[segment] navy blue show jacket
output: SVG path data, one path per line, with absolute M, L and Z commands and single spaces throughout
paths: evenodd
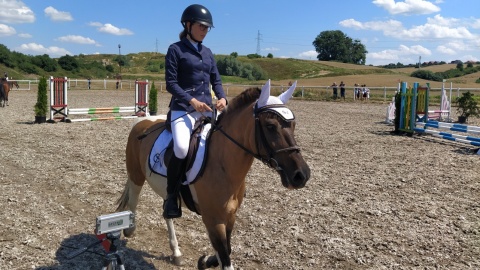
M 210 92 L 209 83 L 218 99 L 226 98 L 222 85 L 221 78 L 213 54 L 209 48 L 200 44 L 198 46 L 198 51 L 187 38 L 183 38 L 182 40 L 171 45 L 170 46 L 165 57 L 165 63 L 166 69 L 165 73 L 166 87 L 168 92 L 172 94 L 172 98 L 170 105 L 170 110 L 191 112 L 195 109 L 188 103 L 194 98 L 207 104 L 212 106 L 212 97 Z

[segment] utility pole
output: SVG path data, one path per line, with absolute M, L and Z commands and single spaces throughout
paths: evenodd
M 257 41 L 257 48 L 256 52 L 259 56 L 260 54 L 260 41 L 262 40 L 261 37 L 260 31 L 258 29 L 257 39 L 256 37 Z
M 155 52 L 157 55 L 158 53 L 158 39 L 156 39 Z
M 121 74 L 121 63 L 122 61 L 121 56 L 121 52 L 120 48 L 121 50 L 121 46 L 122 45 L 118 44 L 119 54 L 119 64 L 120 76 Z

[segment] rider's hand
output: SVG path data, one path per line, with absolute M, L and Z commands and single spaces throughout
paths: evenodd
M 190 103 L 194 108 L 196 111 L 201 112 L 213 111 L 206 103 L 199 101 L 194 98 L 190 101 Z
M 224 110 L 226 106 L 226 102 L 225 98 L 221 98 L 221 99 L 217 101 L 216 105 L 216 109 L 220 111 Z

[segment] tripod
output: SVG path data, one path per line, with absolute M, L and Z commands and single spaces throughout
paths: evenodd
M 86 247 L 84 247 L 73 252 L 66 256 L 69 260 L 85 252 L 91 248 L 101 243 L 106 252 L 104 255 L 104 264 L 101 270 L 125 270 L 122 258 L 118 249 L 118 242 L 120 239 L 121 231 L 114 231 L 105 234 L 97 235 L 98 241 L 95 242 Z

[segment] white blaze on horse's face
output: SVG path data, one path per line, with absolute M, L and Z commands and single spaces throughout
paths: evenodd
M 297 81 L 295 81 L 289 89 L 278 96 L 279 97 L 270 96 L 271 80 L 269 79 L 263 87 L 262 87 L 260 96 L 258 102 L 258 108 L 265 107 L 263 106 L 271 105 L 286 104 L 292 96 L 293 93 L 296 87 Z

